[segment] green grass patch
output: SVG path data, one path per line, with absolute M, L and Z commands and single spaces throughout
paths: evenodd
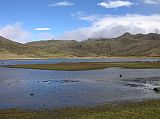
M 4 67 L 13 68 L 21 68 L 32 69 L 49 70 L 54 70 L 71 71 L 75 71 L 92 70 L 103 69 L 113 67 L 120 67 L 134 69 L 143 69 L 148 68 L 146 69 L 153 68 L 160 68 L 160 62 L 121 62 L 115 63 L 117 62 L 110 62 L 112 63 L 108 62 L 82 62 L 78 63 L 66 63 L 50 64 L 32 64 L 18 65 L 14 65 L 6 66 Z
M 148 101 L 132 103 L 119 104 L 115 105 L 107 105 L 94 107 L 88 108 L 68 108 L 52 110 L 34 111 L 16 110 L 18 109 L 2 110 L 0 112 L 0 119 L 160 119 L 160 101 L 156 100 L 158 101 Z

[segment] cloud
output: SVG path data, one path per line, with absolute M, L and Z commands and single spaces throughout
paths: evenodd
M 73 13 L 69 14 L 73 17 L 75 17 L 81 20 L 86 21 L 91 21 L 92 22 L 99 19 L 101 16 L 102 15 L 85 15 L 85 13 L 83 12 L 78 11 L 78 12 Z
M 160 0 L 142 0 L 145 2 L 143 3 L 150 4 L 159 4 L 160 2 Z
M 48 6 L 55 7 L 70 6 L 76 5 L 74 3 L 66 1 L 61 1 L 63 2 L 59 2 L 48 5 Z
M 52 29 L 50 28 L 34 28 L 34 30 L 41 31 L 48 31 Z
M 97 5 L 105 8 L 115 8 L 124 7 L 128 7 L 133 5 L 133 3 L 129 1 L 123 1 L 119 0 L 115 1 L 109 1 L 111 0 L 104 2 L 97 3 L 99 4 Z
M 20 22 L 16 22 L 18 23 L 10 24 L 9 24 L 1 28 L 0 29 L 0 36 L 2 36 L 11 40 L 23 43 L 28 41 L 29 40 L 31 35 L 28 31 L 24 30 Z
M 117 16 L 107 15 L 100 19 L 96 21 L 93 21 L 91 26 L 87 27 L 85 27 L 73 30 L 74 31 L 68 31 L 62 34 L 59 38 L 60 39 L 72 39 L 80 41 L 85 40 L 89 38 L 111 38 L 119 36 L 127 32 L 129 32 L 133 34 L 142 33 L 146 34 L 147 33 L 160 33 L 160 15 L 148 15 L 150 16 L 145 15 L 127 14 L 129 15 Z

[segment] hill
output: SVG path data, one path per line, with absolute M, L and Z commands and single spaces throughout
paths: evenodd
M 46 52 L 49 53 L 59 53 L 68 55 L 73 56 L 83 57 L 98 56 L 160 56 L 160 34 L 151 33 L 144 35 L 146 34 L 139 34 L 133 35 L 129 33 L 126 33 L 116 38 L 108 39 L 91 39 L 84 41 L 81 42 L 64 40 L 59 40 L 41 41 L 28 43 L 25 45 L 30 46 L 45 49 Z
M 24 44 L 18 43 L 2 37 L 0 37 L 0 56 L 3 57 L 7 56 L 8 58 L 19 57 L 26 58 L 24 57 L 39 58 L 43 58 L 64 57 L 68 57 L 72 56 L 79 57 L 89 57 L 110 56 L 160 56 L 160 34 L 151 33 L 147 34 L 138 34 L 134 35 L 129 33 L 126 33 L 116 38 L 106 39 L 105 38 L 101 39 L 90 39 L 80 42 L 73 40 L 51 40 L 41 41 L 31 42 Z
M 0 59 L 7 59 L 22 58 L 36 58 L 44 56 L 42 55 L 41 54 L 38 49 L 38 48 L 31 47 L 24 44 L 23 44 L 16 42 L 12 41 L 1 36 L 0 37 Z
M 3 58 L 9 57 L 7 58 L 21 57 L 21 56 L 25 57 L 25 55 L 28 56 L 32 54 L 28 46 L 26 46 L 23 44 L 18 43 L 5 38 L 0 36 L 0 57 Z

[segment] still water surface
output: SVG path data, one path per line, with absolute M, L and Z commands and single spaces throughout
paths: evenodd
M 71 106 L 94 106 L 116 101 L 137 100 L 147 99 L 160 98 L 160 94 L 153 91 L 153 88 L 160 86 L 160 69 L 135 69 L 113 68 L 108 68 L 103 70 L 85 71 L 60 71 L 40 70 L 8 68 L 4 68 L 0 67 L 0 109 L 11 108 L 17 108 L 36 109 L 53 108 Z M 88 62 L 92 61 L 99 62 L 110 62 L 133 61 L 159 61 L 160 59 L 155 59 L 151 58 L 145 59 L 127 58 L 129 59 L 124 58 L 120 59 L 114 58 L 108 59 L 64 59 L 42 60 L 0 60 L 0 65 L 23 64 L 47 63 L 70 62 Z M 122 77 L 119 75 L 122 74 Z

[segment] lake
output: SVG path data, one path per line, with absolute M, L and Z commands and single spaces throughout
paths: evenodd
M 0 67 L 0 108 L 3 109 L 11 108 L 34 109 L 43 109 L 47 108 L 51 109 L 64 107 L 85 106 L 91 106 L 102 105 L 108 103 L 124 101 L 137 101 L 145 99 L 160 99 L 160 94 L 153 91 L 154 87 L 160 86 L 160 69 L 134 69 L 114 68 L 109 68 L 101 70 L 83 71 L 65 71 L 43 70 L 24 69 L 8 68 L 4 68 Z M 38 60 L 0 60 L 1 65 L 29 64 L 45 64 L 65 62 L 117 62 L 140 61 L 159 61 L 160 59 L 156 58 L 109 58 L 107 59 L 60 59 Z M 119 76 L 122 75 L 122 77 Z

